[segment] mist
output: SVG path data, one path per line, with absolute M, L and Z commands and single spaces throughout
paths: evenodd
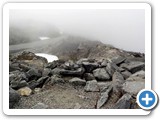
M 91 10 L 83 10 L 79 9 L 73 10 L 58 9 L 52 10 L 34 10 L 28 9 L 30 10 L 10 10 L 10 26 L 13 26 L 19 28 L 23 33 L 23 30 L 28 29 L 28 32 L 33 33 L 35 33 L 40 35 L 42 35 L 38 37 L 55 37 L 60 35 L 65 34 L 75 35 L 83 37 L 88 38 L 91 40 L 97 40 L 102 42 L 106 44 L 109 44 L 121 49 L 131 51 L 144 53 L 145 51 L 145 11 L 141 9 L 132 9 L 134 10 L 128 9 L 113 9 L 107 10 L 103 9 Z M 41 32 L 35 32 L 41 29 Z M 53 30 L 55 34 L 53 36 Z

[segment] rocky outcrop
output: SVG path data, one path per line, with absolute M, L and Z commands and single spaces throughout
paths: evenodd
M 97 101 L 90 103 L 95 105 L 91 108 L 109 108 L 105 106 L 109 106 L 111 108 L 119 109 L 123 109 L 138 108 L 132 106 L 136 106 L 135 98 L 137 94 L 140 90 L 144 88 L 145 82 L 145 65 L 143 61 L 138 61 L 139 59 L 133 60 L 121 55 L 116 56 L 112 56 L 112 58 L 100 59 L 96 59 L 84 58 L 77 60 L 59 60 L 48 63 L 45 58 L 39 57 L 33 53 L 29 52 L 22 52 L 12 56 L 10 59 L 10 67 L 11 69 L 9 73 L 10 99 L 10 108 L 14 108 L 14 105 L 19 101 L 21 96 L 24 99 L 31 96 L 35 94 L 39 94 L 44 91 L 44 88 L 48 87 L 48 89 L 53 88 L 57 86 L 62 89 L 68 89 L 73 88 L 79 92 L 80 96 L 86 95 L 90 95 Z M 46 107 L 46 103 L 42 104 L 36 103 L 28 108 L 35 109 L 45 109 L 51 106 Z M 78 109 L 83 107 L 79 101 L 76 101 L 77 104 L 72 105 L 72 108 Z M 88 100 L 86 96 L 83 101 Z M 54 97 L 59 97 L 56 93 Z M 68 85 L 68 88 L 62 87 Z M 107 104 L 113 104 L 110 106 Z

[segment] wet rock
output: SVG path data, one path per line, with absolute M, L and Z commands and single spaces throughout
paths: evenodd
M 130 109 L 132 102 L 131 104 L 132 96 L 129 94 L 127 93 L 123 95 L 117 102 L 113 108 L 114 109 Z
M 110 77 L 105 68 L 97 68 L 99 69 L 95 69 L 93 72 L 94 77 L 99 81 L 110 81 Z
M 101 91 L 101 95 L 97 103 L 96 109 L 97 108 L 98 109 L 102 107 L 108 100 L 109 97 L 112 90 L 112 86 L 107 86 L 109 87 L 104 88 L 102 92 Z
M 124 79 L 126 79 L 132 75 L 129 71 L 125 70 L 125 71 L 120 73 L 123 75 Z
M 55 75 L 51 77 L 51 84 L 54 85 L 52 84 L 63 83 L 64 85 L 65 81 L 64 80 L 56 75 Z
M 94 78 L 93 74 L 89 73 L 85 73 L 84 76 L 83 76 L 86 81 L 88 81 L 95 80 L 95 76 Z
M 67 76 L 82 76 L 82 75 L 84 72 L 85 71 L 84 68 L 79 68 L 76 70 L 66 70 L 62 69 L 60 72 L 60 75 Z
M 85 91 L 90 92 L 95 92 L 99 91 L 99 87 L 96 80 L 91 80 L 93 81 L 87 81 L 86 85 L 84 89 Z
M 131 72 L 132 73 L 134 73 L 141 70 L 144 70 L 145 65 L 144 62 L 137 62 L 139 61 L 133 62 L 134 61 L 127 63 L 125 63 L 121 64 L 121 67 Z
M 18 103 L 19 99 L 20 101 L 20 96 L 16 91 L 11 88 L 9 88 L 9 107 L 10 109 L 13 108 L 16 103 Z
M 32 109 L 47 109 L 48 107 L 48 105 L 46 105 L 43 103 L 38 103 L 31 108 Z
M 76 78 L 72 78 L 71 80 L 68 81 L 73 85 L 78 86 L 85 86 L 86 85 L 86 81 L 82 79 L 75 77 Z
M 85 71 L 89 73 L 93 71 L 94 69 L 98 68 L 99 65 L 95 62 L 96 63 L 84 62 L 82 64 L 85 69 Z
M 20 88 L 17 92 L 20 94 L 18 95 L 25 96 L 29 96 L 32 92 L 32 90 L 28 87 L 22 87 L 24 88 Z

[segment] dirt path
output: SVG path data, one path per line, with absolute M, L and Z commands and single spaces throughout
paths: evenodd
M 17 109 L 30 109 L 30 108 L 38 103 L 44 103 L 44 104 L 49 106 L 49 109 L 91 109 L 95 108 L 96 103 L 99 96 L 99 92 L 85 92 L 83 88 L 82 87 L 74 88 L 75 87 L 68 84 L 63 85 L 55 84 L 57 85 L 49 86 L 45 86 L 45 87 L 40 90 L 42 91 L 33 94 L 27 97 L 22 97 L 18 104 L 14 107 Z

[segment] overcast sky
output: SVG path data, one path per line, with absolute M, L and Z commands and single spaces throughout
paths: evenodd
M 122 10 L 117 9 L 117 10 L 84 10 L 67 10 L 63 9 L 65 10 L 10 10 L 10 23 L 22 26 L 24 25 L 37 23 L 36 24 L 36 25 L 41 24 L 50 24 L 55 26 L 59 29 L 65 33 L 66 33 L 87 37 L 95 40 L 99 40 L 103 42 L 103 43 L 110 44 L 116 47 L 131 51 L 142 52 L 146 51 L 145 50 L 145 17 L 144 10 L 138 9 L 140 10 L 130 10 L 126 9 Z

